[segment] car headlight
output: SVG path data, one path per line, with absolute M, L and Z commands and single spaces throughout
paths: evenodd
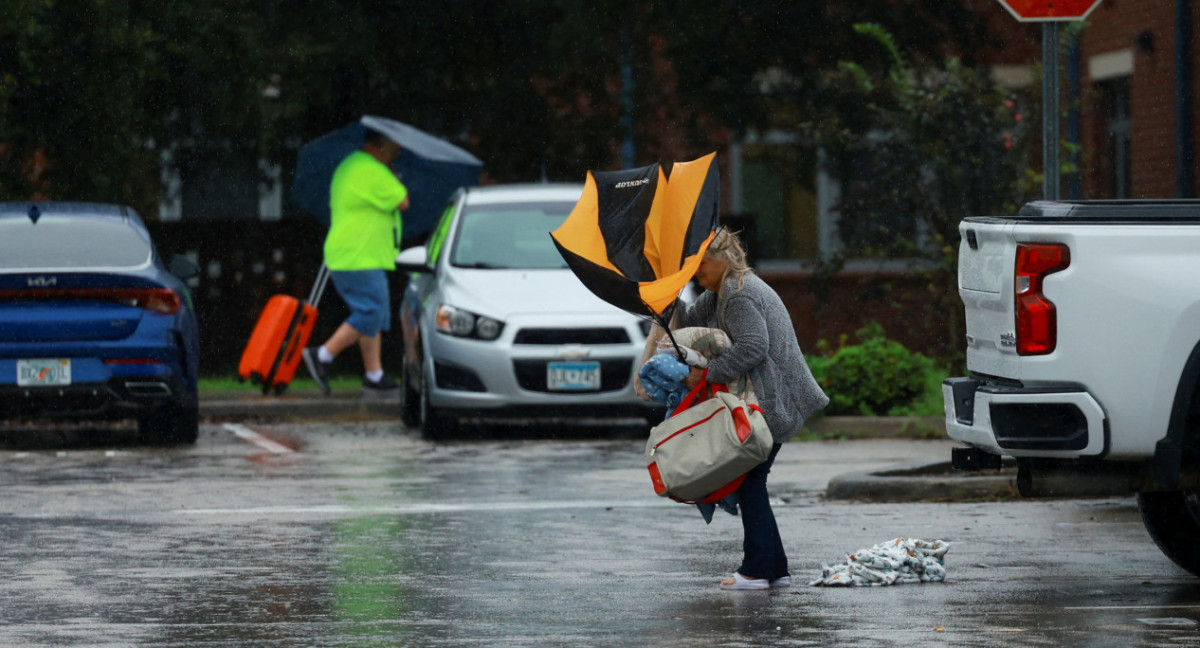
M 497 320 L 469 312 L 443 303 L 436 311 L 436 327 L 438 331 L 459 337 L 474 338 L 484 340 L 493 340 L 497 338 L 503 329 L 503 323 Z

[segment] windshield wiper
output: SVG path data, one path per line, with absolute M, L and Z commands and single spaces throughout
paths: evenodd
M 458 267 L 463 267 L 475 269 L 508 269 L 508 266 L 485 262 L 476 262 L 469 264 L 462 264 Z

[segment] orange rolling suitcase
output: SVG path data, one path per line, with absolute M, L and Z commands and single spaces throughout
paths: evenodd
M 275 295 L 270 298 L 258 320 L 240 360 L 238 372 L 239 377 L 262 387 L 263 395 L 273 391 L 277 394 L 282 394 L 292 380 L 301 361 L 301 353 L 308 343 L 314 328 L 318 314 L 317 305 L 323 293 L 329 278 L 329 270 L 322 264 L 308 301 L 304 301 L 288 295 Z

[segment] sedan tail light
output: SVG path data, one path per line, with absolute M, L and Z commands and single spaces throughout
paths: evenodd
M 139 308 L 162 314 L 174 314 L 181 308 L 181 299 L 177 293 L 167 288 L 122 288 L 116 289 L 94 288 L 72 288 L 68 289 L 34 289 L 0 290 L 0 302 L 46 302 L 69 301 L 95 301 L 116 303 Z
M 1070 262 L 1069 249 L 1064 244 L 1023 244 L 1017 246 L 1014 299 L 1015 299 L 1017 351 L 1019 355 L 1042 355 L 1051 353 L 1056 349 L 1057 327 L 1055 306 L 1042 292 L 1043 277 L 1067 268 Z

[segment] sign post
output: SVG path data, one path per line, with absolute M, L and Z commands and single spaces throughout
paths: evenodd
M 1043 158 L 1044 174 L 1043 191 L 1045 200 L 1057 200 L 1060 196 L 1059 127 L 1059 63 L 1058 50 L 1059 40 L 1058 23 L 1064 21 L 1083 20 L 1102 0 L 998 0 L 1014 17 L 1023 22 L 1042 22 L 1043 82 Z
M 1059 44 L 1058 21 L 1045 21 L 1042 26 L 1043 76 L 1043 162 L 1044 169 L 1043 194 L 1047 200 L 1057 200 L 1061 197 L 1060 186 L 1061 166 L 1059 160 L 1060 139 L 1059 134 L 1060 117 L 1059 102 Z

